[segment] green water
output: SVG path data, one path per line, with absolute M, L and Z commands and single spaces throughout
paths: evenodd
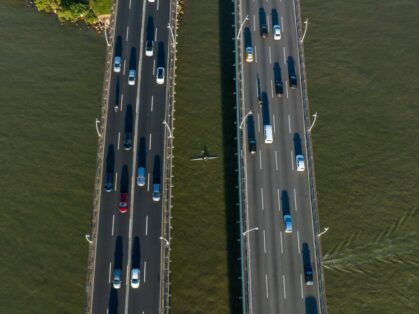
M 90 225 L 97 139 L 94 122 L 100 111 L 100 106 L 106 44 L 104 38 L 90 30 L 72 25 L 61 25 L 54 16 L 39 13 L 25 5 L 24 1 L 0 0 L 0 202 L 0 272 L 2 280 L 0 287 L 0 313 L 82 313 L 84 304 L 84 290 L 87 261 L 87 243 L 83 237 L 90 229 Z

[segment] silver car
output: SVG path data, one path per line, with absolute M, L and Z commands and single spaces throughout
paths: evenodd
M 156 80 L 157 84 L 162 85 L 160 84 L 164 84 L 165 75 L 165 71 L 164 67 L 158 67 L 157 69 Z
M 115 73 L 119 73 L 121 70 L 121 61 L 122 61 L 121 57 L 117 56 L 115 56 L 114 59 L 113 69 Z
M 138 268 L 133 268 L 131 272 L 131 287 L 135 289 L 135 288 L 139 288 L 140 284 L 140 269 Z
M 129 70 L 128 79 L 128 84 L 132 86 L 135 85 L 136 79 L 136 71 L 132 69 L 133 70 Z
M 113 278 L 112 283 L 114 289 L 120 289 L 121 287 L 121 280 L 122 270 L 120 269 L 114 269 L 114 274 Z

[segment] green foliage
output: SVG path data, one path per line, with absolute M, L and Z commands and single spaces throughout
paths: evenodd
M 97 18 L 95 14 L 88 3 L 84 3 L 79 1 L 67 0 L 35 0 L 35 5 L 39 11 L 43 11 L 49 13 L 55 13 L 60 21 L 67 21 L 71 22 L 84 21 L 88 24 L 92 24 L 96 22 Z

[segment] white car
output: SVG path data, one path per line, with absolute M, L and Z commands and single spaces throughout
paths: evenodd
M 114 289 L 120 289 L 121 287 L 121 278 L 122 270 L 120 269 L 114 269 L 114 274 L 112 284 Z
M 145 54 L 150 57 L 153 56 L 154 45 L 154 41 L 152 40 L 147 40 L 146 43 Z
M 165 71 L 164 67 L 158 67 L 157 70 L 156 76 L 156 80 L 157 84 L 162 85 L 160 84 L 164 84 L 165 76 Z
M 273 26 L 274 40 L 280 40 L 281 38 L 281 30 L 279 25 L 275 25 Z
M 132 86 L 135 85 L 136 79 L 136 71 L 134 70 L 129 70 L 128 79 L 128 84 Z
M 302 155 L 296 155 L 296 161 L 297 171 L 301 171 L 299 172 L 305 171 L 304 156 Z
M 140 284 L 140 269 L 138 268 L 133 268 L 131 272 L 131 287 L 135 289 L 135 288 L 139 288 Z
M 246 62 L 251 63 L 249 62 L 253 62 L 253 51 L 252 47 L 246 47 L 245 52 L 246 50 Z
M 122 61 L 121 57 L 117 56 L 115 56 L 114 60 L 113 69 L 115 73 L 119 73 L 121 70 L 121 61 Z
M 153 201 L 157 202 L 160 201 L 160 184 L 156 183 L 157 184 L 153 184 L 153 188 L 152 197 Z
M 148 0 L 149 3 L 154 3 L 156 1 L 154 0 Z
M 285 233 L 292 233 L 292 219 L 290 215 L 284 215 L 284 227 Z

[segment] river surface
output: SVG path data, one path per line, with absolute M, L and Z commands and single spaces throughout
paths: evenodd
M 99 116 L 100 109 L 106 44 L 103 36 L 80 25 L 62 24 L 52 15 L 41 13 L 26 5 L 24 1 L 0 0 L 0 214 L 0 270 L 2 281 L 0 288 L 0 313 L 82 313 L 85 299 L 85 285 L 88 245 L 84 237 L 90 230 L 97 141 L 95 118 Z

